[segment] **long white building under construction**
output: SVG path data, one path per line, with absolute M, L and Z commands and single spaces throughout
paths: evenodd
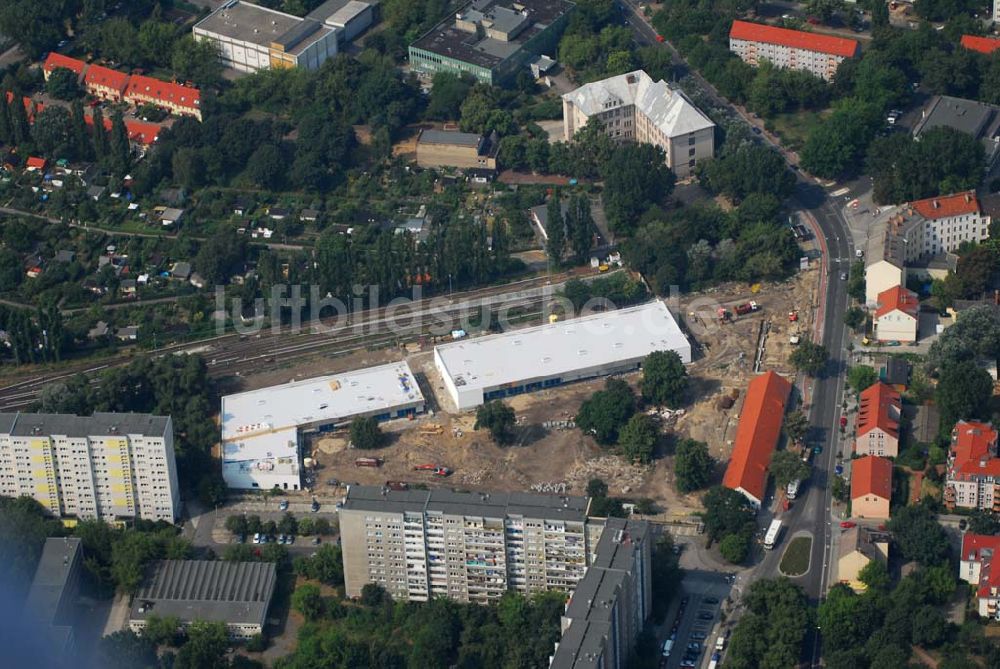
M 434 352 L 434 360 L 450 397 L 459 410 L 471 409 L 487 401 L 556 386 L 581 379 L 637 370 L 646 356 L 655 351 L 674 350 L 685 364 L 691 362 L 691 345 L 663 301 L 656 300 L 642 305 L 595 314 L 575 319 L 437 346 Z
M 313 378 L 222 397 L 221 409 L 223 477 L 229 487 L 240 489 L 269 489 L 298 490 L 301 485 L 300 436 L 305 432 L 323 432 L 348 423 L 355 418 L 372 416 L 379 420 L 408 416 L 424 411 L 424 398 L 409 366 L 405 361 L 327 376 Z

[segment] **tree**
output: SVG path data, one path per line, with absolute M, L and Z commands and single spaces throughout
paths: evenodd
M 154 614 L 149 616 L 147 620 L 146 625 L 142 632 L 143 637 L 147 638 L 155 645 L 176 645 L 177 638 L 181 629 L 181 620 L 176 616 L 168 616 L 162 617 Z
M 746 532 L 727 534 L 720 543 L 719 547 L 720 553 L 724 559 L 733 564 L 740 564 L 744 562 L 749 554 L 750 542 L 750 535 Z
M 611 154 L 610 160 L 600 168 L 604 184 L 603 198 L 609 226 L 615 233 L 626 234 L 634 230 L 639 217 L 652 205 L 659 203 L 673 191 L 675 176 L 666 165 L 662 148 L 649 144 L 620 144 Z
M 124 176 L 128 171 L 130 163 L 130 147 L 128 135 L 121 112 L 117 110 L 112 117 L 111 133 L 109 143 L 109 160 L 112 171 L 118 176 Z
M 195 40 L 192 35 L 185 35 L 175 42 L 171 55 L 171 66 L 179 77 L 192 81 L 195 85 L 203 88 L 217 85 L 222 79 L 223 66 L 216 43 L 210 40 Z
M 875 590 L 887 590 L 891 581 L 887 566 L 883 561 L 876 559 L 871 559 L 858 573 L 858 579 L 869 588 Z
M 93 147 L 96 160 L 103 161 L 108 154 L 109 150 L 109 144 L 108 135 L 104 121 L 102 108 L 100 106 L 93 108 L 92 117 Z
M 926 566 L 932 566 L 945 563 L 950 552 L 948 539 L 943 529 L 938 523 L 935 515 L 924 503 L 916 505 L 909 505 L 898 510 L 888 524 L 888 529 L 892 534 L 894 543 L 898 546 L 905 560 L 915 560 Z
M 836 500 L 843 503 L 847 501 L 849 497 L 850 491 L 848 484 L 841 476 L 835 476 L 831 487 L 833 496 Z
M 848 369 L 847 380 L 848 385 L 853 389 L 855 393 L 859 393 L 878 382 L 879 378 L 878 373 L 874 368 L 866 365 L 856 365 Z
M 749 501 L 742 494 L 731 489 L 720 486 L 716 486 L 708 490 L 703 499 L 704 513 L 703 518 L 707 534 L 712 540 L 718 540 L 726 535 L 742 532 L 749 523 L 753 523 L 755 512 Z
M 1000 518 L 991 512 L 986 512 L 981 510 L 977 510 L 968 518 L 968 531 L 973 534 L 990 535 L 1000 534 Z
M 867 168 L 873 179 L 874 200 L 879 204 L 909 201 L 973 188 L 982 180 L 984 160 L 982 145 L 969 134 L 947 127 L 938 127 L 922 133 L 918 141 L 907 134 L 895 134 L 877 139 L 871 143 L 867 155 Z M 944 74 L 949 79 L 957 75 L 953 68 Z
M 249 159 L 246 171 L 247 178 L 253 183 L 260 187 L 271 190 L 279 188 L 285 172 L 285 162 L 280 149 L 273 144 L 261 144 Z
M 462 104 L 468 95 L 474 84 L 474 80 L 464 78 L 448 72 L 438 72 L 433 77 L 429 103 L 426 112 L 428 118 L 439 120 L 454 120 L 459 118 Z
M 861 332 L 866 323 L 866 316 L 864 310 L 859 307 L 855 306 L 848 309 L 844 314 L 844 323 L 855 332 Z
M 585 195 L 580 194 L 573 197 L 570 201 L 567 213 L 567 227 L 569 242 L 574 254 L 574 258 L 577 263 L 582 263 L 586 261 L 590 253 L 593 243 L 593 236 L 594 224 L 591 212 L 590 199 Z
M 767 147 L 748 142 L 740 145 L 734 150 L 724 150 L 718 158 L 699 164 L 698 169 L 707 187 L 714 192 L 720 193 L 738 203 L 753 194 L 771 195 L 777 198 L 783 198 L 790 194 L 794 186 L 795 179 L 788 169 L 781 155 Z
M 815 125 L 808 135 L 801 153 L 801 166 L 816 176 L 824 178 L 836 178 L 856 172 L 862 164 L 863 153 L 883 123 L 883 113 L 879 105 L 856 98 L 847 98 L 836 104 L 833 113 L 822 123 Z
M 618 445 L 625 459 L 632 462 L 647 464 L 652 460 L 653 451 L 658 438 L 658 429 L 652 418 L 647 415 L 638 413 L 633 415 L 621 430 L 618 439 Z
M 829 355 L 825 347 L 805 339 L 795 348 L 789 357 L 789 362 L 798 370 L 803 372 L 812 377 L 820 376 L 825 368 L 829 359 Z
M 644 398 L 648 401 L 658 404 L 664 404 L 671 408 L 677 408 L 685 401 L 688 389 L 688 381 L 687 372 L 679 355 L 674 351 L 655 351 L 646 356 L 642 365 L 642 378 L 640 382 L 640 389 Z
M 213 669 L 224 665 L 224 656 L 229 645 L 229 641 L 225 623 L 221 622 L 208 622 L 195 620 L 187 628 L 188 641 L 180 648 L 173 665 L 174 669 Z
M 835 13 L 844 10 L 844 0 L 809 0 L 806 4 L 805 11 L 809 14 L 818 18 L 823 22 L 829 21 Z
M 358 417 L 352 420 L 350 427 L 350 436 L 353 447 L 366 450 L 375 449 L 381 447 L 385 442 L 385 436 L 382 432 L 377 420 L 373 417 L 370 416 L 366 417 Z
M 195 190 L 206 182 L 207 175 L 207 168 L 201 153 L 197 148 L 184 147 L 174 152 L 171 163 L 174 178 L 178 184 L 187 189 Z
M 746 610 L 733 632 L 726 658 L 726 666 L 735 669 L 782 669 L 796 665 L 801 653 L 801 646 L 812 618 L 803 590 L 787 578 L 757 580 L 751 583 L 744 595 Z M 824 640 L 827 631 L 824 626 Z
M 324 607 L 324 603 L 319 586 L 312 584 L 303 584 L 296 588 L 292 595 L 292 607 L 310 621 L 318 619 L 323 615 Z
M 912 631 L 913 643 L 928 648 L 933 648 L 941 644 L 948 636 L 948 622 L 941 611 L 936 607 L 925 605 L 919 609 L 917 613 L 912 619 L 913 624 Z
M 477 408 L 476 419 L 473 429 L 486 429 L 494 441 L 499 444 L 510 444 L 514 438 L 513 429 L 516 423 L 516 417 L 513 408 L 499 400 L 492 400 L 481 405 Z
M 278 523 L 278 530 L 281 534 L 292 535 L 297 534 L 298 523 L 295 517 L 290 512 L 285 512 Z
M 799 442 L 803 441 L 809 429 L 808 417 L 800 410 L 796 410 L 785 414 L 783 428 L 790 442 Z
M 57 67 L 50 74 L 46 84 L 46 91 L 53 97 L 60 100 L 68 101 L 76 99 L 81 96 L 82 92 L 78 83 L 78 77 L 76 73 L 66 68 Z
M 936 392 L 936 398 L 941 414 L 941 424 L 943 429 L 947 429 L 959 420 L 989 417 L 989 403 L 992 396 L 993 382 L 988 373 L 969 360 L 942 369 Z
M 777 487 L 784 490 L 790 482 L 800 481 L 808 477 L 811 468 L 796 453 L 786 450 L 782 450 L 774 453 L 771 459 L 769 470 L 775 481 Z
M 235 229 L 230 227 L 219 227 L 216 232 L 203 242 L 194 259 L 194 267 L 202 276 L 208 285 L 225 283 L 234 275 L 241 271 L 247 256 L 245 238 L 238 236 Z
M 98 665 L 110 669 L 152 669 L 157 667 L 157 658 L 155 645 L 145 636 L 140 636 L 129 630 L 119 630 L 101 638 L 98 643 Z
M 586 493 L 588 497 L 607 497 L 608 493 L 608 486 L 604 481 L 598 478 L 589 479 L 586 489 Z
M 72 136 L 70 115 L 65 107 L 53 105 L 47 107 L 36 116 L 34 125 L 32 129 L 32 135 L 38 152 L 46 156 L 51 157 L 66 155 L 72 150 Z
M 594 435 L 597 442 L 603 445 L 616 443 L 619 432 L 636 410 L 634 393 L 627 383 L 620 379 L 609 378 L 606 382 L 604 390 L 596 392 L 582 404 L 575 421 L 579 428 Z
M 707 444 L 690 439 L 684 439 L 677 444 L 674 465 L 677 490 L 682 493 L 687 493 L 704 488 L 710 483 L 717 462 L 710 455 Z
M 248 527 L 247 518 L 242 515 L 232 515 L 227 517 L 225 524 L 225 528 L 234 535 L 244 535 L 248 534 Z
M 325 543 L 315 554 L 310 557 L 297 558 L 292 565 L 296 574 L 315 580 L 334 587 L 341 586 L 344 582 L 342 554 L 340 547 Z
M 557 267 L 561 264 L 566 242 L 565 222 L 562 213 L 562 206 L 558 191 L 549 198 L 547 205 L 545 230 L 546 234 L 546 252 L 551 263 Z

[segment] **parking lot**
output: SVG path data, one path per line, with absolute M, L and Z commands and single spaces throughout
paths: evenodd
M 678 669 L 684 667 L 707 667 L 715 650 L 717 638 L 726 632 L 725 626 L 720 621 L 720 609 L 731 592 L 730 576 L 722 573 L 703 571 L 687 571 L 682 582 L 680 596 L 673 606 L 662 631 L 660 642 L 661 650 L 666 639 L 674 639 L 670 655 L 661 660 L 661 667 L 665 669 Z

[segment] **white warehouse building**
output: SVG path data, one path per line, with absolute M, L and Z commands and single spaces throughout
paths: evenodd
M 381 421 L 415 414 L 424 411 L 424 399 L 409 365 L 404 361 L 339 374 L 307 379 L 222 397 L 221 406 L 223 477 L 229 487 L 239 489 L 272 489 L 298 490 L 301 485 L 300 434 L 310 432 L 323 432 L 348 423 L 355 418 L 372 416 Z
M 665 304 L 658 300 L 641 305 L 470 340 L 464 340 L 435 347 L 434 359 L 451 399 L 459 410 L 472 409 L 487 401 L 556 386 L 578 380 L 640 369 L 643 358 L 655 351 L 674 350 L 684 363 L 691 363 L 691 345 Z

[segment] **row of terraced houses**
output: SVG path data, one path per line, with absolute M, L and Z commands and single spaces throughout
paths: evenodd
M 168 82 L 138 74 L 128 74 L 99 65 L 91 64 L 53 52 L 49 54 L 43 66 L 43 71 L 46 81 L 56 69 L 66 69 L 76 74 L 78 80 L 88 93 L 103 100 L 117 102 L 122 101 L 136 105 L 150 104 L 167 110 L 172 114 L 192 116 L 200 121 L 202 117 L 200 105 L 200 92 L 197 88 L 173 82 Z

